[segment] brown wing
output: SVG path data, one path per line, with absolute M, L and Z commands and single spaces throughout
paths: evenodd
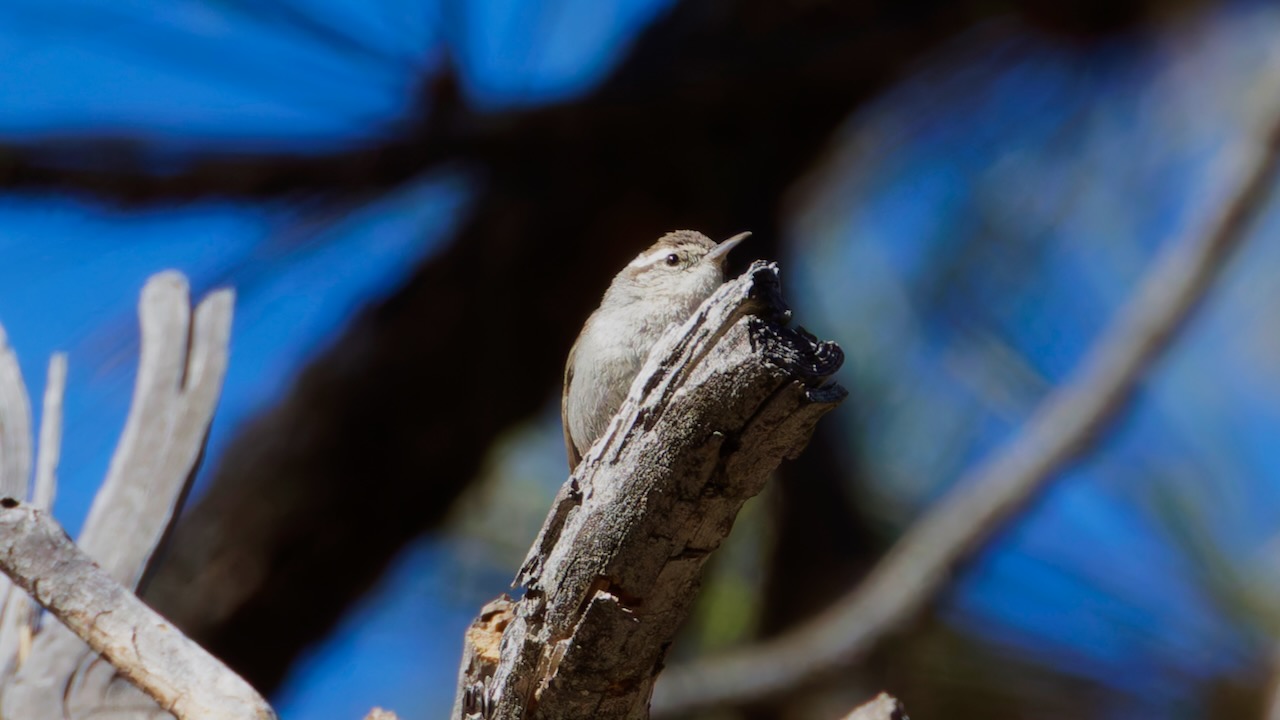
M 574 471 L 581 460 L 581 454 L 575 446 L 571 436 L 568 418 L 568 409 L 567 405 L 570 386 L 572 379 L 577 344 L 576 340 L 568 355 L 564 372 L 561 409 L 562 413 L 562 422 L 564 437 L 570 472 Z

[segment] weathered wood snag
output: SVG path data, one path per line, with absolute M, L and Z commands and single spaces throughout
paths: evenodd
M 56 354 L 50 364 L 31 505 L 26 502 L 32 443 L 29 400 L 15 357 L 0 338 L 0 491 L 0 570 L 61 622 L 41 621 L 26 595 L 2 580 L 0 589 L 0 718 L 116 718 L 120 720 L 273 720 L 276 714 L 251 686 L 140 601 L 133 593 L 178 511 L 200 459 L 227 367 L 234 295 L 228 290 L 216 290 L 192 310 L 187 279 L 172 270 L 153 276 L 144 288 L 139 305 L 141 352 L 132 406 L 107 476 L 95 499 L 78 541 L 74 544 L 48 512 L 56 491 L 56 469 L 61 441 L 61 404 L 66 378 L 66 357 Z
M 742 276 L 722 286 L 683 326 L 670 330 L 656 346 L 617 417 L 562 488 L 515 582 L 526 590 L 520 601 L 491 603 L 469 631 L 453 718 L 645 718 L 654 681 L 673 637 L 695 598 L 703 563 L 727 535 L 743 502 L 758 493 L 779 461 L 802 452 L 818 419 L 845 398 L 845 390 L 827 379 L 844 360 L 839 347 L 787 326 L 791 314 L 781 299 L 776 265 L 757 262 Z

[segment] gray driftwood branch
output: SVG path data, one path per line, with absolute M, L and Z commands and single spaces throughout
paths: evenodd
M 1215 200 L 1181 238 L 1172 239 L 1150 267 L 1133 294 L 1065 382 L 1044 401 L 1012 439 L 955 483 L 955 489 L 912 526 L 860 585 L 835 602 L 831 608 L 792 631 L 733 654 L 670 669 L 654 697 L 654 715 L 671 716 L 717 706 L 745 704 L 782 694 L 864 658 L 877 642 L 909 620 L 938 594 L 955 572 L 1072 460 L 1080 456 L 1126 401 L 1210 287 L 1212 280 L 1265 208 L 1277 180 L 1280 155 L 1280 60 L 1273 59 L 1256 94 L 1270 104 L 1258 118 L 1256 134 L 1244 138 L 1219 159 L 1206 196 Z
M 77 548 L 60 526 L 41 510 L 8 498 L 0 500 L 0 568 L 121 674 L 176 717 L 206 720 L 270 720 L 276 716 L 263 699 L 244 681 L 158 615 Z
M 0 569 L 61 622 L 31 623 L 26 599 L 9 597 L 0 624 L 0 716 L 8 718 L 141 718 L 166 717 L 237 720 L 274 718 L 271 708 L 249 685 L 144 605 L 132 593 L 178 509 L 200 458 L 226 370 L 233 301 L 231 291 L 214 291 L 192 312 L 186 279 L 173 271 L 151 277 L 140 298 L 141 355 L 132 406 L 107 478 L 96 497 L 77 548 L 45 511 L 53 499 L 66 360 L 57 355 L 51 363 L 33 505 L 24 504 L 31 458 L 29 408 L 25 389 L 9 351 L 0 352 L 0 417 L 18 419 L 3 424 L 0 440 L 5 456 L 4 500 L 0 500 Z
M 23 502 L 30 482 L 32 449 L 30 401 L 17 362 L 0 327 L 0 570 L 14 582 L 0 577 L 0 718 L 34 718 L 142 720 L 274 720 L 275 712 L 250 685 L 146 605 L 134 593 L 175 518 L 200 461 L 227 368 L 233 301 L 231 290 L 213 291 L 192 311 L 187 280 L 171 270 L 149 278 L 140 298 L 141 355 L 131 408 L 107 476 L 96 497 L 78 543 L 73 542 L 48 512 L 55 496 L 67 358 L 57 353 L 50 362 L 31 503 Z M 395 720 L 395 714 L 375 708 L 366 720 Z M 58 620 L 40 623 L 41 606 Z
M 838 346 L 785 326 L 790 316 L 780 298 L 776 265 L 756 263 L 746 274 L 722 286 L 683 326 L 671 329 L 656 346 L 617 417 L 561 491 L 516 581 L 526 590 L 521 600 L 490 603 L 468 633 L 454 718 L 647 718 L 651 690 L 670 642 L 695 598 L 703 563 L 727 535 L 743 502 L 758 493 L 779 461 L 802 452 L 818 419 L 842 400 L 846 391 L 827 380 L 844 359 Z

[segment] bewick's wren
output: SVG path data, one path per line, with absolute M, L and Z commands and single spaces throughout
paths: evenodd
M 724 281 L 723 265 L 729 251 L 751 233 L 742 233 L 718 244 L 699 232 L 685 230 L 668 233 L 634 259 L 613 280 L 596 311 L 587 320 L 569 354 L 565 369 L 561 416 L 571 472 L 576 467 L 585 451 L 603 434 L 614 414 L 618 411 L 652 347 L 669 326 L 685 321 Z

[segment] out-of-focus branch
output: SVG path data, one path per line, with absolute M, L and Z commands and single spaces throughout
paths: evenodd
M 49 362 L 42 408 L 35 476 L 32 486 L 31 501 L 35 508 L 46 511 L 51 509 L 56 492 L 56 471 L 60 456 L 63 411 L 62 407 L 66 381 L 67 359 L 64 353 L 54 353 Z M 0 664 L 15 660 L 17 665 L 21 665 L 29 654 L 40 615 L 40 608 L 23 592 L 14 588 L 6 581 L 0 602 L 3 612 L 0 616 Z
M 420 106 L 400 131 L 359 146 L 334 150 L 266 152 L 204 151 L 177 153 L 156 148 L 156 142 L 145 137 L 76 135 L 35 140 L 23 143 L 0 143 L 0 188 L 68 190 L 124 204 L 191 201 L 211 196 L 263 200 L 302 194 L 336 195 L 357 200 L 393 188 L 444 163 L 458 160 L 481 161 L 487 156 L 486 137 L 500 143 L 513 139 L 509 128 L 522 128 L 526 125 L 502 114 L 482 119 L 472 116 L 463 104 L 452 65 L 446 62 L 437 72 L 423 78 Z
M 32 446 L 30 401 L 16 356 L 7 342 L 7 336 L 0 327 L 0 426 L 3 430 L 0 434 L 0 492 L 2 496 L 25 497 L 30 477 Z
M 1271 675 L 1264 689 L 1265 693 L 1265 708 L 1262 716 L 1263 720 L 1280 720 L 1280 645 L 1275 645 L 1273 649 L 1271 659 Z
M 0 598 L 0 698 L 3 717 L 80 720 L 110 716 L 132 720 L 275 720 L 276 714 L 253 687 L 143 603 L 127 586 L 135 586 L 179 507 L 200 456 L 227 367 L 233 297 L 229 290 L 214 291 L 192 311 L 186 278 L 176 272 L 164 272 L 150 278 L 139 302 L 142 349 L 132 406 L 105 482 L 98 492 L 78 548 L 43 506 L 0 494 L 0 569 L 7 577 Z M 66 357 L 57 353 L 51 360 L 45 397 L 35 496 L 47 506 L 53 498 L 66 374 Z M 25 406 L 26 392 L 11 351 L 0 346 L 0 416 L 11 419 L 30 412 Z M 27 611 L 32 600 L 61 621 L 42 623 L 28 662 L 15 648 L 30 646 Z M 0 426 L 3 447 L 16 447 L 29 458 L 29 427 Z M 368 720 L 395 720 L 395 715 L 375 708 Z
M 63 353 L 55 353 L 50 359 L 46 379 L 46 388 L 43 400 L 36 465 L 36 472 L 32 490 L 32 502 L 37 508 L 48 511 L 52 508 L 57 488 L 57 468 L 60 458 L 62 432 L 63 402 L 67 373 L 67 356 Z
M 849 714 L 842 720 L 906 720 L 905 710 L 901 702 L 886 693 L 882 693 L 874 699 L 856 708 Z
M 0 569 L 106 660 L 122 675 L 181 720 L 273 720 L 276 716 L 267 703 L 243 680 L 164 620 L 77 548 L 59 525 L 43 512 L 8 497 L 0 502 Z
M 301 193 L 332 193 L 354 198 L 383 190 L 449 162 L 507 165 L 502 154 L 525 145 L 548 141 L 547 131 L 566 121 L 581 120 L 582 103 L 572 103 L 544 110 L 502 112 L 478 119 L 464 109 L 452 66 L 421 78 L 419 103 L 384 137 L 359 148 L 308 152 L 247 152 L 239 149 L 168 153 L 146 136 L 78 134 L 25 141 L 0 141 L 0 188 L 59 189 L 124 203 L 176 202 L 211 197 L 266 199 Z M 659 53 L 622 67 L 617 82 L 607 84 L 598 95 L 620 110 L 664 85 L 676 91 L 668 100 L 698 102 L 669 83 L 681 80 L 704 89 L 714 88 L 712 102 L 730 100 L 723 92 L 721 70 L 736 65 L 742 80 L 756 84 L 756 102 L 776 96 L 778 82 L 791 83 L 792 70 L 808 64 L 807 56 L 841 54 L 875 57 L 877 62 L 852 67 L 840 61 L 797 77 L 797 89 L 829 87 L 835 98 L 859 92 L 858 85 L 883 82 L 936 42 L 992 16 L 1017 15 L 1057 34 L 1092 36 L 1123 28 L 1204 0 L 1115 0 L 1105 3 L 1046 3 L 1041 0 L 878 0 L 869 4 L 745 2 L 711 13 L 700 7 L 676 7 L 677 22 L 662 22 L 637 45 Z M 281 22 L 328 42 L 339 52 L 377 53 L 378 49 L 302 13 L 273 11 Z M 746 68 L 741 53 L 767 34 L 786 41 L 783 47 L 767 48 Z M 825 104 L 822 94 L 814 91 L 807 103 Z M 789 107 L 779 99 L 777 111 Z M 642 115 L 634 125 L 646 125 Z
M 1154 262 L 1137 289 L 1064 384 L 1051 394 L 1011 440 L 957 482 L 953 491 L 918 521 L 859 585 L 828 610 L 792 632 L 728 656 L 672 668 L 656 689 L 654 715 L 667 716 L 715 706 L 749 703 L 780 694 L 863 658 L 879 640 L 914 616 L 931 601 L 962 564 L 976 552 L 1070 461 L 1081 454 L 1122 405 L 1206 292 L 1212 279 L 1266 205 L 1280 165 L 1280 109 L 1278 105 L 1257 119 L 1257 132 L 1221 158 L 1211 179 L 1215 191 L 1201 196 L 1219 199 L 1183 237 L 1172 240 Z M 1280 101 L 1277 72 L 1267 72 L 1257 97 Z
M 192 311 L 187 278 L 170 270 L 150 277 L 142 293 L 138 309 L 142 335 L 141 356 L 130 412 L 104 481 L 96 496 L 77 542 L 116 579 L 132 587 L 139 583 L 154 552 L 171 525 L 202 454 L 227 367 L 234 294 L 230 289 L 215 290 Z
M 166 715 L 129 684 L 118 681 L 113 666 L 94 662 L 95 654 L 84 642 L 110 644 L 108 659 L 152 664 L 171 651 L 181 666 L 186 655 L 168 639 L 155 638 L 156 657 L 143 658 L 142 646 L 120 649 L 118 631 L 127 643 L 132 622 L 139 633 L 181 637 L 171 626 L 135 612 L 130 605 L 142 605 L 128 589 L 136 586 L 173 520 L 201 456 L 227 366 L 233 295 L 228 289 L 212 292 L 192 311 L 186 278 L 176 271 L 153 275 L 143 290 L 139 304 L 141 355 L 131 409 L 107 476 L 94 501 L 79 542 L 81 550 L 96 563 L 91 571 L 77 569 L 81 561 L 56 544 L 67 540 L 51 521 L 44 532 L 16 520 L 9 539 L 22 549 L 9 549 L 6 571 L 22 579 L 33 596 L 60 615 L 67 626 L 46 622 L 30 644 L 30 653 L 5 676 L 0 710 L 5 717 L 95 717 L 128 709 L 132 716 Z M 8 663 L 14 647 L 22 638 L 17 598 L 8 602 L 0 639 L 0 662 Z M 56 405 L 65 375 L 57 357 L 51 367 L 46 419 L 52 422 L 61 414 Z M 181 687 L 170 687 L 161 675 L 172 670 L 152 668 L 147 672 L 162 673 L 144 682 L 157 682 L 178 694 L 171 696 L 142 687 L 165 706 L 185 707 Z M 126 625 L 105 625 L 112 637 L 90 638 L 75 623 L 102 624 L 107 616 Z M 39 546 L 46 546 L 53 557 L 30 557 Z M 78 572 L 76 578 L 57 574 L 59 567 Z M 209 692 L 227 690 L 218 680 Z M 95 572 L 108 579 L 109 585 L 97 580 Z M 38 492 L 51 499 L 51 487 Z M 101 595 L 76 595 L 91 589 Z M 204 712 L 198 703 L 189 712 Z M 52 475 L 52 457 L 46 462 Z
M 26 498 L 32 453 L 31 416 L 30 400 L 16 355 L 8 343 L 4 330 L 0 326 L 0 497 Z M 30 602 L 19 589 L 15 588 L 8 577 L 0 578 L 0 671 L 5 671 L 15 657 L 29 642 Z

